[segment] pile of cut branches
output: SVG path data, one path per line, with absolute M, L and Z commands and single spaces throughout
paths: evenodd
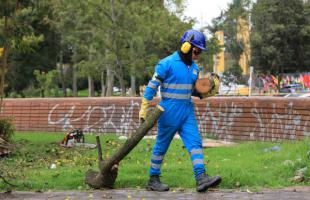
M 15 129 L 11 121 L 13 120 L 10 118 L 1 118 L 0 121 L 0 156 L 7 155 L 11 152 L 12 146 L 10 143 L 12 137 L 14 133 Z

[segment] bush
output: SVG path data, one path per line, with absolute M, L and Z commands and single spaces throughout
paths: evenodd
M 41 93 L 40 89 L 35 88 L 34 85 L 31 85 L 29 86 L 25 89 L 24 89 L 22 93 L 23 93 L 25 97 L 29 98 L 34 97 L 41 97 Z
M 22 96 L 16 92 L 12 92 L 7 96 L 10 98 L 22 98 Z
M 0 138 L 1 138 L 9 142 L 11 141 L 9 140 L 11 140 L 15 130 L 14 124 L 13 126 L 12 122 L 12 118 L 3 118 L 1 119 L 0 120 Z
M 73 97 L 73 92 L 70 88 L 66 88 L 67 96 L 68 97 Z
M 60 97 L 64 95 L 62 95 L 62 91 L 60 91 L 58 87 L 56 88 L 51 88 L 47 91 L 45 93 L 45 97 Z

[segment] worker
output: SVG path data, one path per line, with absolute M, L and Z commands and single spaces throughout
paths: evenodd
M 196 182 L 196 188 L 198 192 L 202 192 L 207 191 L 209 187 L 216 187 L 221 181 L 221 176 L 209 177 L 206 173 L 203 157 L 202 146 L 202 139 L 198 129 L 193 103 L 191 99 L 193 92 L 201 98 L 214 95 L 218 90 L 219 84 L 219 80 L 215 77 L 215 87 L 209 94 L 198 94 L 194 91 L 194 87 L 199 75 L 199 68 L 194 61 L 198 59 L 201 52 L 206 50 L 206 45 L 205 36 L 200 32 L 196 30 L 188 30 L 182 35 L 180 49 L 162 60 L 156 66 L 154 75 L 147 85 L 142 101 L 139 117 L 143 122 L 146 118 L 148 109 L 150 102 L 156 94 L 158 88 L 160 85 L 161 100 L 159 104 L 165 110 L 158 120 L 158 132 L 155 145 L 152 151 L 150 171 L 149 172 L 150 178 L 146 187 L 148 190 L 161 191 L 168 191 L 169 187 L 165 184 L 161 183 L 159 176 L 161 175 L 161 165 L 170 144 L 177 131 L 190 155 Z

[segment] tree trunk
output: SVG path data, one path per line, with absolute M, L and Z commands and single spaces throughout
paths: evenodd
M 150 115 L 147 118 L 145 122 L 140 125 L 138 129 L 136 129 L 130 138 L 124 143 L 122 147 L 109 158 L 106 162 L 102 160 L 102 155 L 100 141 L 97 135 L 97 139 L 99 163 L 100 172 L 99 173 L 92 170 L 86 171 L 86 177 L 85 182 L 91 187 L 96 189 L 103 188 L 113 188 L 114 183 L 117 177 L 117 166 L 122 159 L 131 152 L 131 151 L 140 141 L 148 132 L 155 124 L 163 111 L 164 113 L 164 109 L 158 105 L 157 105 Z
M 107 67 L 106 86 L 106 96 L 111 96 L 113 95 L 114 79 L 114 74 L 112 68 L 114 66 L 109 66 L 111 67 Z M 110 0 L 110 11 L 112 23 L 115 24 L 116 18 L 114 8 L 114 0 Z M 116 49 L 116 42 L 114 36 L 115 38 L 115 29 L 111 29 L 109 32 L 109 38 L 112 43 L 112 49 Z
M 106 71 L 102 70 L 101 75 L 101 96 L 105 96 L 106 89 L 105 80 L 105 72 Z
M 93 79 L 89 74 L 88 79 L 88 95 L 89 97 L 93 97 L 94 95 L 94 84 Z
M 77 97 L 78 95 L 77 78 L 78 80 L 77 71 L 77 65 L 76 67 L 77 59 L 77 51 L 75 46 L 73 46 L 73 54 L 72 58 L 73 62 L 72 69 L 72 87 L 73 97 Z
M 3 60 L 5 60 L 3 57 L 2 62 L 1 69 L 0 71 L 1 75 L 0 90 L 1 90 L 0 93 L 1 99 L 4 98 L 4 90 L 5 80 L 5 76 L 6 72 L 5 65 L 7 65 L 6 61 Z
M 126 91 L 125 82 L 123 77 L 124 76 L 120 77 L 119 82 L 120 82 L 121 92 L 121 96 L 126 96 Z
M 117 57 L 116 63 L 117 69 L 117 73 L 118 71 L 117 75 L 119 82 L 121 90 L 121 96 L 126 96 L 126 90 L 124 76 L 124 72 L 122 63 L 120 62 L 118 58 Z
M 75 62 L 72 66 L 72 78 L 73 76 L 72 81 L 72 87 L 73 97 L 77 97 L 78 95 L 77 82 L 77 78 L 76 67 Z
M 111 69 L 107 69 L 106 85 L 107 89 L 106 87 L 106 96 L 112 96 L 113 94 L 114 78 L 114 74 L 112 70 Z
M 124 78 L 123 78 L 121 70 L 117 70 L 119 71 L 115 74 L 117 74 L 116 76 L 119 82 L 120 87 L 121 91 L 121 96 L 126 96 L 126 91 Z
M 3 26 L 4 32 L 3 30 L 4 34 L 5 42 L 3 52 L 0 69 L 1 76 L 0 85 L 0 92 L 1 102 L 4 97 L 5 79 L 5 78 L 8 68 L 8 59 L 10 47 L 10 42 L 8 38 L 10 37 L 9 32 L 9 27 L 8 23 L 9 17 L 5 15 L 4 18 L 4 28 Z M 8 4 L 7 0 L 6 2 L 6 6 Z
M 133 75 L 131 75 L 131 96 L 136 96 L 136 77 Z
M 59 64 L 60 76 L 62 88 L 64 98 L 65 97 L 67 97 L 65 82 L 64 68 L 63 61 L 63 52 L 64 51 L 60 50 Z

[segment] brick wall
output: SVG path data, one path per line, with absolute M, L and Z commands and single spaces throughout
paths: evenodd
M 257 97 L 215 97 L 204 100 L 195 99 L 197 119 L 200 131 L 204 136 L 208 134 L 222 139 L 231 140 L 252 140 L 273 141 L 301 139 L 310 134 L 310 100 L 306 98 Z M 86 132 L 114 133 L 118 135 L 127 135 L 138 127 L 138 114 L 141 98 L 116 98 L 57 98 L 35 99 L 5 99 L 2 110 L 1 116 L 13 116 L 16 129 L 20 131 L 39 131 L 62 132 L 74 128 L 81 128 Z M 156 134 L 156 128 L 155 126 L 149 134 Z M 159 101 L 155 100 L 154 105 Z

